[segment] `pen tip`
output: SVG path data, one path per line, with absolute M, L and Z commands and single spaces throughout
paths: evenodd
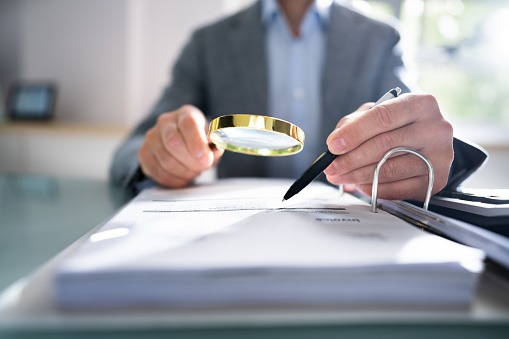
M 285 201 L 284 197 L 281 202 L 284 202 Z

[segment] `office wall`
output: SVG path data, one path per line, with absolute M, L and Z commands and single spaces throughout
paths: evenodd
M 121 0 L 89 0 L 85 1 L 69 0 L 25 0 L 20 2 L 22 7 L 21 55 L 22 59 L 21 78 L 29 80 L 36 79 L 46 79 L 55 81 L 59 87 L 59 99 L 56 115 L 58 120 L 107 124 L 121 123 L 124 119 L 127 94 L 122 85 L 126 82 L 126 48 L 128 41 L 125 31 L 128 24 L 125 13 L 128 2 Z
M 35 81 L 44 80 L 54 81 L 59 89 L 55 118 L 57 126 L 53 128 L 41 124 L 40 130 L 32 124 L 25 128 L 19 126 L 0 128 L 0 172 L 29 173 L 106 179 L 113 151 L 125 136 L 127 130 L 146 114 L 166 83 L 170 80 L 170 69 L 183 45 L 196 27 L 217 19 L 228 12 L 236 10 L 250 2 L 245 0 L 0 0 L 0 91 L 15 80 Z M 72 127 L 63 132 L 62 123 L 64 127 L 74 124 L 82 126 L 78 135 Z M 104 126 L 119 126 L 124 128 L 113 128 L 105 130 Z
M 5 84 L 13 79 L 54 81 L 60 86 L 56 117 L 59 121 L 114 125 L 132 125 L 144 115 L 160 92 L 161 88 L 169 79 L 169 70 L 182 46 L 195 27 L 218 18 L 224 13 L 224 0 L 195 0 L 189 1 L 161 0 L 0 0 L 0 77 Z
M 19 4 L 13 0 L 0 0 L 0 95 L 4 94 L 6 84 L 16 78 L 20 72 L 21 58 L 19 46 L 21 42 L 20 31 L 20 13 L 21 13 Z
M 127 78 L 128 109 L 126 116 L 126 123 L 131 125 L 138 121 L 150 108 L 161 93 L 163 86 L 171 80 L 170 71 L 183 46 L 191 34 L 192 30 L 199 26 L 217 19 L 226 13 L 224 0 L 195 0 L 191 1 L 145 0 L 130 0 L 127 10 L 129 25 L 126 32 L 128 37 L 127 54 Z

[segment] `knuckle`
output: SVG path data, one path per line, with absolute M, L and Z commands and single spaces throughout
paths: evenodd
M 338 121 L 337 125 L 336 123 L 336 128 L 338 128 L 344 125 L 348 124 L 348 123 L 351 119 L 351 115 L 347 115 L 343 117 Z
M 395 147 L 395 143 L 393 138 L 390 133 L 384 133 L 379 136 L 376 140 L 374 144 L 375 148 L 376 153 L 385 153 Z
M 181 139 L 179 135 L 175 133 L 170 133 L 166 138 L 166 145 L 169 150 L 174 149 L 176 149 L 182 145 Z
M 196 109 L 193 105 L 187 104 L 183 105 L 177 110 L 183 113 L 189 114 L 190 113 L 196 110 Z
M 438 107 L 438 102 L 436 98 L 436 97 L 431 94 L 427 93 L 425 93 L 421 95 L 421 97 L 423 102 L 427 107 L 431 106 Z
M 194 117 L 190 112 L 186 112 L 179 117 L 178 124 L 179 129 L 184 130 L 188 130 L 192 128 L 196 125 Z
M 444 119 L 443 120 L 441 124 L 441 128 L 440 131 L 441 135 L 445 136 L 446 137 L 452 141 L 453 135 L 454 133 L 452 124 L 448 121 Z
M 168 122 L 171 117 L 171 113 L 163 113 L 158 116 L 156 121 L 156 125 L 164 125 Z
M 380 174 L 383 179 L 391 181 L 396 178 L 397 178 L 398 173 L 398 169 L 395 163 L 395 161 L 387 161 L 380 169 Z
M 393 124 L 394 118 L 394 114 L 391 110 L 391 109 L 384 105 L 379 105 L 381 106 L 377 106 L 376 115 L 375 113 L 375 118 L 379 125 L 385 128 L 385 129 L 389 129 Z
M 435 115 L 442 116 L 442 115 L 440 111 L 437 99 L 432 94 L 424 93 L 426 94 L 421 94 L 416 96 L 416 99 L 419 100 L 417 104 L 418 104 L 419 109 L 421 112 L 425 112 L 426 115 L 431 116 Z

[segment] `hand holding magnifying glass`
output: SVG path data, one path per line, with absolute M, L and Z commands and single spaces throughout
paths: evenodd
M 138 157 L 141 169 L 145 176 L 164 186 L 175 188 L 185 187 L 189 184 L 204 171 L 213 167 L 219 160 L 225 150 L 210 146 L 206 133 L 207 122 L 203 113 L 195 107 L 190 105 L 185 105 L 174 111 L 161 114 L 152 128 L 146 134 L 138 153 Z

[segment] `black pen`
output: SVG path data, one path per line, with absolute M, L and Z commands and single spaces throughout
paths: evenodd
M 302 176 L 295 181 L 288 190 L 284 196 L 283 201 L 288 200 L 292 197 L 298 193 L 303 189 L 310 183 L 322 172 L 331 164 L 338 155 L 332 154 L 328 149 L 302 174 Z M 379 104 L 388 100 L 396 97 L 400 94 L 401 90 L 398 86 L 397 88 L 392 89 L 383 95 L 372 107 L 374 107 Z

